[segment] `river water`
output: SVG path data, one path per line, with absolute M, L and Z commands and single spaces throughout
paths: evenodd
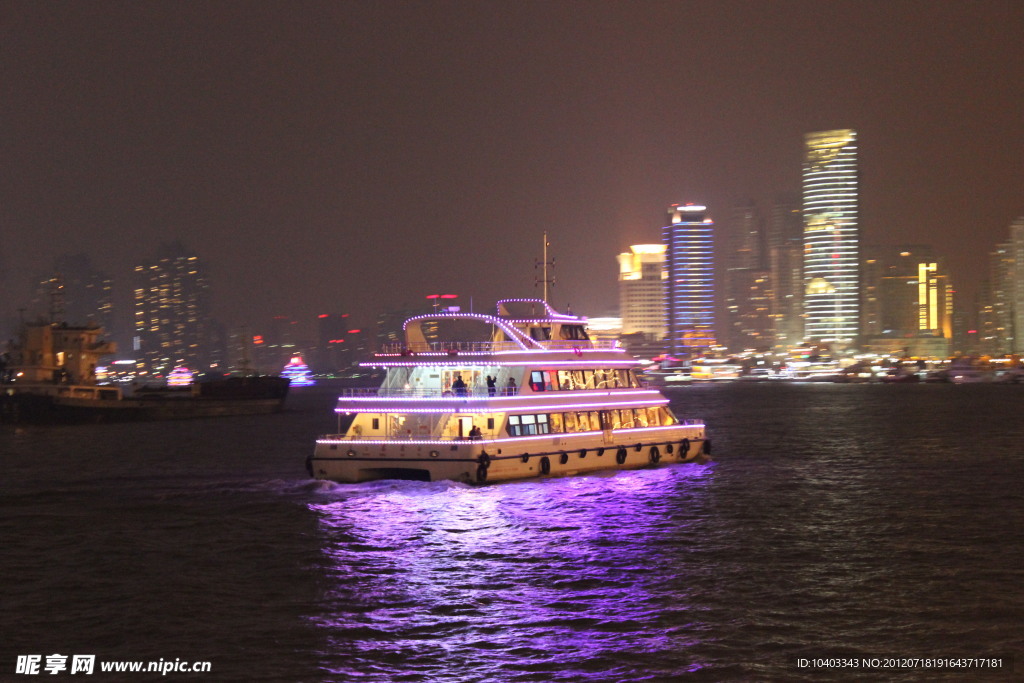
M 333 393 L 324 387 L 295 391 L 281 415 L 173 422 L 62 427 L 0 428 L 0 680 L 151 680 L 159 674 L 108 674 L 18 675 L 19 655 L 96 655 L 96 661 L 208 661 L 208 674 L 168 673 L 166 680 L 358 682 L 846 680 L 1012 680 L 1019 675 L 1024 633 L 1024 387 L 995 385 L 851 385 L 770 383 L 685 387 L 669 394 L 678 416 L 705 418 L 713 443 L 713 462 L 477 487 L 448 483 L 393 482 L 341 485 L 307 480 L 303 465 L 317 434 L 333 431 Z M 1002 658 L 999 670 L 936 669 L 913 663 L 902 669 L 813 668 L 800 660 L 886 658 L 983 658 Z

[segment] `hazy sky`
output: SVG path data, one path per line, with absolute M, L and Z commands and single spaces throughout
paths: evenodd
M 56 254 L 85 251 L 128 292 L 130 267 L 154 253 L 160 243 L 180 238 L 209 264 L 218 315 L 231 325 L 279 314 L 301 317 L 323 312 L 371 313 L 384 306 L 426 305 L 425 294 L 455 292 L 479 311 L 503 296 L 533 295 L 543 231 L 547 230 L 557 264 L 553 303 L 590 316 L 616 308 L 616 254 L 632 243 L 656 241 L 668 203 L 705 202 L 720 224 L 732 202 L 750 197 L 766 205 L 774 192 L 799 189 L 803 133 L 834 128 L 858 129 L 862 176 L 862 225 L 864 243 L 932 243 L 947 257 L 960 288 L 975 291 L 989 252 L 1024 206 L 1024 2 L 1013 0 L 890 2 L 863 1 L 517 2 L 0 2 L 0 257 L 3 315 L 24 304 L 31 275 L 48 271 Z

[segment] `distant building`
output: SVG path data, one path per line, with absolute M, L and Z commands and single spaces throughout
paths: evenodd
M 618 254 L 619 272 L 619 289 L 621 324 L 621 334 L 642 334 L 650 341 L 660 341 L 666 337 L 666 280 L 665 261 L 666 245 L 645 245 L 631 245 L 630 252 Z
M 666 260 L 668 275 L 666 294 L 667 342 L 669 354 L 677 358 L 704 353 L 716 344 L 714 328 L 715 312 L 714 267 L 714 222 L 708 217 L 706 206 L 676 204 L 668 208 L 668 223 L 663 229 L 663 241 L 666 247 Z
M 1016 219 L 1010 226 L 1010 238 L 1009 242 L 1010 256 L 1013 262 L 1010 280 L 1010 290 L 1009 295 L 1012 319 L 1013 337 L 1013 344 L 1010 351 L 1016 354 L 1024 354 L 1024 216 Z
M 205 371 L 209 366 L 209 350 L 210 292 L 204 269 L 197 255 L 177 242 L 162 246 L 155 256 L 134 268 L 134 349 L 137 355 L 137 370 L 140 375 L 165 375 L 179 365 L 194 371 Z
M 1017 271 L 1012 241 L 996 245 L 995 250 L 989 254 L 989 276 L 983 289 L 983 297 L 980 317 L 981 337 L 979 341 L 981 352 L 987 355 L 998 356 L 1013 352 L 1017 345 L 1014 308 L 1015 275 Z
M 769 349 L 773 343 L 772 300 L 774 296 L 772 274 L 768 268 L 768 263 L 764 225 L 756 206 L 751 200 L 734 206 L 730 212 L 726 232 L 729 238 L 726 242 L 726 266 L 724 286 L 727 318 L 727 344 L 734 352 L 746 349 Z
M 66 254 L 55 259 L 53 269 L 49 274 L 36 278 L 30 312 L 33 317 L 57 323 L 65 322 L 78 325 L 95 324 L 103 328 L 108 336 L 115 335 L 113 315 L 113 282 L 109 275 L 95 268 L 88 256 L 81 254 Z
M 888 247 L 869 247 L 864 250 L 866 257 L 862 280 L 864 299 L 862 324 L 866 348 L 880 352 L 898 347 L 902 351 L 914 356 L 948 357 L 953 333 L 953 289 L 948 272 L 941 260 L 930 245 L 904 245 Z M 891 340 L 899 340 L 895 345 Z
M 803 274 L 803 223 L 800 199 L 794 194 L 779 194 L 774 199 L 769 217 L 767 229 L 768 267 L 771 275 L 772 293 L 770 314 L 772 318 L 772 340 L 776 350 L 785 350 L 801 345 L 804 335 L 803 303 L 804 299 Z
M 811 133 L 805 135 L 805 156 L 803 170 L 804 261 L 804 291 L 805 337 L 808 341 L 846 347 L 856 343 L 859 331 L 859 230 L 857 142 L 855 130 L 845 129 Z

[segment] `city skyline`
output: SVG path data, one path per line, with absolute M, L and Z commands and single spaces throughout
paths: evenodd
M 376 310 L 418 306 L 426 294 L 454 291 L 481 310 L 500 297 L 535 295 L 533 266 L 545 230 L 558 261 L 554 305 L 600 316 L 617 302 L 616 278 L 592 276 L 607 255 L 658 239 L 661 207 L 676 201 L 700 200 L 718 222 L 741 196 L 767 207 L 774 193 L 799 190 L 802 135 L 819 129 L 856 128 L 860 143 L 862 238 L 865 243 L 929 243 L 948 258 L 953 281 L 969 297 L 981 289 L 993 245 L 1006 241 L 1006 226 L 1024 213 L 1023 93 L 1017 41 L 1024 18 L 1019 2 L 989 2 L 982 11 L 955 3 L 905 3 L 881 10 L 850 3 L 811 2 L 619 5 L 460 3 L 442 6 L 303 4 L 301 11 L 272 5 L 169 5 L 110 2 L 51 5 L 5 1 L 2 115 L 7 129 L 0 221 L 0 268 L 7 319 L 30 298 L 29 281 L 62 253 L 85 253 L 117 283 L 155 245 L 178 238 L 209 262 L 217 316 L 236 326 L 267 310 L 302 317 L 347 310 L 367 318 Z M 694 40 L 671 40 L 681 25 Z

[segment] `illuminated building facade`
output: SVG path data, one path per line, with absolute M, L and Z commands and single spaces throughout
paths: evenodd
M 665 307 L 666 287 L 665 255 L 666 245 L 631 245 L 630 252 L 618 254 L 621 327 L 621 335 L 642 334 L 650 340 L 662 340 L 666 335 Z
M 854 344 L 859 332 L 859 236 L 857 143 L 855 130 L 844 129 L 810 133 L 805 136 L 805 157 L 803 170 L 804 266 L 804 294 L 805 338 L 811 342 L 835 344 L 842 347 Z
M 1013 307 L 1014 277 L 1016 270 L 1013 242 L 998 244 L 989 257 L 989 275 L 984 291 L 985 296 L 981 313 L 981 335 L 980 344 L 981 350 L 985 355 L 999 356 L 1013 351 L 1017 344 L 1014 326 L 1015 319 Z
M 774 293 L 771 274 L 767 266 L 767 254 L 764 225 L 759 212 L 753 201 L 735 205 L 730 211 L 728 225 L 729 244 L 725 282 L 725 290 L 727 321 L 727 344 L 734 352 L 749 349 L 769 349 L 772 344 L 772 327 L 771 304 Z
M 668 207 L 668 223 L 663 229 L 663 242 L 666 247 L 666 260 L 668 275 L 666 293 L 666 316 L 668 353 L 678 359 L 688 355 L 699 355 L 715 345 L 714 322 L 715 314 L 714 267 L 714 223 L 707 215 L 706 206 L 676 204 Z
M 163 245 L 154 258 L 134 268 L 135 283 L 133 299 L 134 313 L 134 349 L 137 354 L 137 369 L 140 374 L 164 376 L 176 367 L 183 366 L 195 371 L 205 370 L 209 365 L 208 353 L 210 314 L 210 304 L 208 283 L 198 256 L 178 243 Z
M 75 324 L 95 323 L 104 329 L 109 337 L 114 335 L 112 280 L 108 275 L 94 268 L 89 257 L 83 254 L 67 254 L 55 259 L 52 273 L 44 277 L 37 278 L 31 309 L 33 316 L 53 322 L 65 322 Z
M 1014 342 L 1011 348 L 1011 353 L 1024 354 L 1024 216 L 1016 219 L 1010 226 L 1010 239 L 1009 243 L 1012 266 L 1010 281 L 1010 303 L 1014 334 L 1013 336 Z
M 892 247 L 870 247 L 865 249 L 866 258 L 862 271 L 864 298 L 862 327 L 867 346 L 872 350 L 880 352 L 895 349 L 916 356 L 947 357 L 953 333 L 953 288 L 946 268 L 930 245 L 904 245 Z
M 768 267 L 771 275 L 772 293 L 771 297 L 772 339 L 776 350 L 784 350 L 801 345 L 804 335 L 803 306 L 803 220 L 799 197 L 795 194 L 778 194 L 774 199 L 769 216 L 767 229 Z

